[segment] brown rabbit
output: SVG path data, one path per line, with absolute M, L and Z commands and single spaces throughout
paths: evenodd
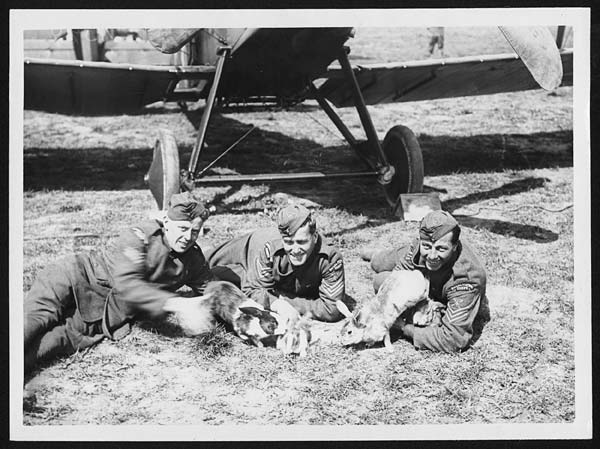
M 338 301 L 337 306 L 341 313 L 347 317 L 341 332 L 341 341 L 344 346 L 356 345 L 362 343 L 371 346 L 378 342 L 383 341 L 386 348 L 391 351 L 392 347 L 390 336 L 390 329 L 396 320 L 403 312 L 428 298 L 429 281 L 420 271 L 401 270 L 391 272 L 381 286 L 376 296 L 363 304 L 352 314 L 343 302 Z

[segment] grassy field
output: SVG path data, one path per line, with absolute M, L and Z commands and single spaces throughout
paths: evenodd
M 323 336 L 306 358 L 287 357 L 272 348 L 253 348 L 220 329 L 207 336 L 186 339 L 171 318 L 161 322 L 140 322 L 122 342 L 106 341 L 85 352 L 44 365 L 25 380 L 37 391 L 37 406 L 24 415 L 24 424 L 362 424 L 569 423 L 575 419 L 573 220 L 573 191 L 572 88 L 564 87 L 553 93 L 538 91 L 370 107 L 373 121 L 381 138 L 392 125 L 405 124 L 417 133 L 424 153 L 425 190 L 439 192 L 444 208 L 454 213 L 462 226 L 464 238 L 477 250 L 487 269 L 491 319 L 473 348 L 457 356 L 416 350 L 405 340 L 396 341 L 391 355 L 380 348 L 357 350 L 343 348 L 334 340 L 340 324 L 314 324 L 315 331 Z M 156 206 L 143 181 L 158 128 L 174 129 L 183 163 L 187 163 L 202 110 L 183 113 L 169 106 L 138 115 L 88 118 L 24 111 L 24 206 L 23 279 L 25 292 L 40 269 L 59 256 L 107 244 L 122 228 L 147 216 Z M 348 294 L 358 303 L 371 296 L 371 271 L 357 255 L 361 247 L 405 244 L 416 234 L 417 224 L 391 217 L 381 189 L 375 181 L 340 180 L 315 183 L 282 183 L 202 188 L 195 193 L 220 209 L 207 223 L 200 245 L 215 244 L 271 223 L 277 207 L 292 200 L 313 207 L 322 234 L 343 252 Z M 260 107 L 249 111 L 224 110 L 212 118 L 204 161 L 209 161 L 253 124 L 258 128 L 219 164 L 219 172 L 251 173 L 288 170 L 358 170 L 363 166 L 316 105 L 309 102 L 285 111 Z M 376 45 L 381 28 L 357 31 L 352 57 L 376 62 L 423 57 L 428 38 L 425 29 L 394 30 L 398 38 L 384 48 Z M 448 30 L 445 50 L 450 57 L 476 52 L 483 42 L 470 29 Z M 355 110 L 339 111 L 353 133 L 362 133 Z M 498 34 L 496 46 L 481 47 L 482 52 L 506 51 Z M 400 47 L 401 38 L 415 40 L 410 52 Z M 72 237 L 92 233 L 100 237 Z

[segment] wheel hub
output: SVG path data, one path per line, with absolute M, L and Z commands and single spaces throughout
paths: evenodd
M 378 174 L 379 172 L 378 177 L 377 179 L 379 184 L 383 185 L 387 185 L 392 182 L 393 179 L 396 172 L 393 166 L 389 165 L 380 168 Z

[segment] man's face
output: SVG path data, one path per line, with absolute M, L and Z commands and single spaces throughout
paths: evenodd
M 420 240 L 420 251 L 421 257 L 426 266 L 427 269 L 431 271 L 436 271 L 443 267 L 452 257 L 456 249 L 457 245 L 452 243 L 452 232 L 448 232 L 437 240 L 433 242 L 426 240 Z
M 197 219 L 192 222 L 190 221 L 164 220 L 164 225 L 165 235 L 168 243 L 172 250 L 178 253 L 183 253 L 192 247 L 196 241 L 203 223 L 200 219 Z
M 292 236 L 282 236 L 283 246 L 289 258 L 291 264 L 295 266 L 299 266 L 304 264 L 312 253 L 315 247 L 317 240 L 317 233 L 311 234 L 309 224 L 307 223 L 296 231 Z

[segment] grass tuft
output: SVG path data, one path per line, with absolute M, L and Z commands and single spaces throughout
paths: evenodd
M 214 360 L 230 352 L 233 346 L 230 335 L 227 335 L 225 328 L 221 325 L 217 325 L 214 329 L 209 332 L 196 337 L 192 339 L 191 350 L 195 353 L 197 357 L 206 360 Z

